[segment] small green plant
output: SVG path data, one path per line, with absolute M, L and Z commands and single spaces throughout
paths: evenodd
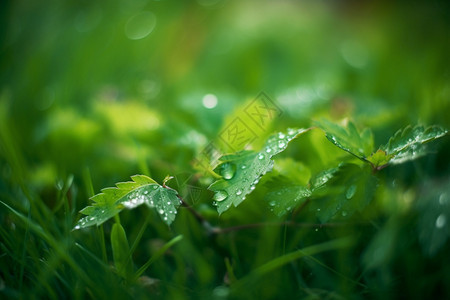
M 364 214 L 365 209 L 369 206 L 379 185 L 384 185 L 379 171 L 390 165 L 403 163 L 425 155 L 429 150 L 427 143 L 446 135 L 448 131 L 438 126 L 409 126 L 399 131 L 384 145 L 375 148 L 373 135 L 370 129 L 359 131 L 354 123 L 349 121 L 343 126 L 324 120 L 315 122 L 315 127 L 304 129 L 292 129 L 272 135 L 258 151 L 244 150 L 222 156 L 214 170 L 216 180 L 207 188 L 213 192 L 211 205 L 216 206 L 219 215 L 225 212 L 233 206 L 238 207 L 251 193 L 260 189 L 265 189 L 264 196 L 260 199 L 251 199 L 263 203 L 279 218 L 291 213 L 292 217 L 305 210 L 316 217 L 322 226 L 333 225 L 332 221 L 346 220 L 356 214 Z M 136 272 L 132 258 L 134 247 L 130 248 L 125 231 L 120 223 L 118 215 L 123 209 L 133 209 L 143 204 L 155 210 L 164 223 L 171 225 L 176 219 L 177 211 L 181 205 L 185 206 L 201 224 L 208 234 L 218 234 L 265 224 L 238 224 L 234 227 L 226 228 L 211 225 L 206 218 L 184 201 L 177 191 L 169 187 L 166 183 L 173 177 L 167 176 L 161 185 L 149 177 L 142 175 L 135 175 L 130 182 L 117 183 L 117 187 L 103 189 L 101 193 L 92 197 L 93 205 L 87 207 L 80 212 L 86 216 L 80 219 L 74 228 L 75 230 L 95 225 L 100 225 L 109 219 L 115 217 L 116 221 L 111 230 L 111 244 L 116 273 L 128 282 L 136 281 L 157 257 L 183 237 L 177 236 L 165 245 L 162 249 Z M 343 156 L 335 166 L 317 172 L 311 176 L 303 174 L 299 170 L 300 177 L 309 178 L 305 184 L 294 175 L 288 176 L 276 172 L 271 174 L 277 154 L 283 152 L 294 139 L 299 139 L 292 148 L 302 147 L 301 136 L 311 130 L 323 130 L 328 140 L 351 155 Z M 237 283 L 231 282 L 232 291 L 243 293 L 243 288 L 254 279 L 297 259 L 333 249 L 347 248 L 353 241 L 345 238 L 316 245 L 281 256 L 255 270 L 238 281 L 233 274 L 233 268 L 227 263 L 228 273 Z M 280 225 L 290 226 L 303 225 L 294 221 L 284 221 Z M 437 247 L 443 246 L 442 241 Z
M 371 200 L 378 181 L 374 173 L 392 164 L 398 164 L 418 158 L 427 154 L 427 142 L 443 137 L 448 131 L 438 126 L 409 126 L 397 133 L 375 151 L 372 131 L 367 128 L 360 132 L 352 121 L 343 126 L 324 120 L 316 122 L 316 126 L 324 131 L 327 137 L 333 144 L 364 162 L 363 165 L 343 161 L 336 167 L 322 171 L 312 178 L 307 186 L 299 186 L 288 178 L 283 178 L 279 184 L 272 185 L 266 197 L 277 215 L 281 216 L 309 200 L 314 199 L 311 204 L 321 222 L 325 222 L 342 212 L 343 217 L 349 216 L 358 210 L 363 210 Z M 285 132 L 280 132 L 270 137 L 259 151 L 244 150 L 220 157 L 220 162 L 213 171 L 221 177 L 208 187 L 214 194 L 213 199 L 219 215 L 229 209 L 232 205 L 236 207 L 254 190 L 262 177 L 273 168 L 273 157 L 286 149 L 290 141 L 312 129 L 290 129 Z M 78 229 L 101 224 L 118 214 L 124 208 L 133 209 L 143 204 L 155 209 L 168 226 L 174 221 L 180 204 L 187 205 L 174 189 L 165 185 L 172 177 L 167 176 L 161 185 L 149 177 L 142 175 L 134 175 L 131 182 L 121 182 L 114 188 L 106 188 L 90 199 L 95 203 L 80 212 L 87 216 L 79 220 L 74 229 Z

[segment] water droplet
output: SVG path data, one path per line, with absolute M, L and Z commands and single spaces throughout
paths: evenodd
M 220 174 L 224 179 L 229 180 L 233 178 L 235 174 L 236 170 L 236 166 L 233 164 L 229 163 L 225 163 L 220 166 L 221 170 L 220 169 Z
M 279 132 L 278 137 L 280 139 L 284 139 L 285 138 L 285 134 L 284 134 L 281 132 Z
M 170 200 L 169 202 L 167 202 L 168 205 L 172 205 L 171 204 Z
M 291 128 L 288 128 L 287 132 L 289 136 L 290 135 L 294 135 L 295 134 L 295 130 Z
M 218 191 L 214 194 L 213 199 L 217 201 L 221 201 L 225 200 L 228 196 L 228 193 L 225 191 Z
M 274 200 L 273 200 L 269 202 L 269 205 L 273 207 L 274 206 L 276 205 L 276 201 Z
M 165 220 L 163 221 L 168 221 L 166 220 L 168 219 L 166 215 L 163 219 Z
M 94 217 L 90 217 L 89 220 L 90 221 L 92 221 L 96 219 Z
M 283 141 L 279 141 L 278 143 L 278 147 L 281 149 L 285 147 L 286 145 L 287 144 Z
M 254 180 L 253 184 L 255 185 L 259 183 L 260 178 L 258 178 Z
M 156 190 L 158 187 L 157 185 L 154 185 L 153 188 L 154 189 Z
M 319 207 L 317 210 L 318 212 L 322 210 L 320 209 Z
M 316 228 L 315 231 L 318 232 L 319 230 L 320 229 Z
M 347 215 L 347 212 L 346 211 L 342 211 L 341 215 L 344 217 L 348 216 Z
M 254 184 L 253 186 L 252 184 L 250 187 L 250 190 L 254 190 L 255 188 Z
M 158 213 L 162 215 L 163 213 L 164 215 L 164 210 L 163 209 L 159 209 Z
M 259 153 L 258 158 L 260 160 L 264 159 L 265 156 L 263 155 L 265 154 Z
M 444 205 L 447 204 L 448 200 L 447 198 L 447 194 L 446 193 L 442 193 L 439 198 L 439 203 L 440 205 Z
M 242 190 L 240 189 L 239 188 L 236 192 L 236 196 L 237 194 L 238 196 L 242 194 Z
M 144 192 L 144 195 L 147 195 L 149 193 L 146 189 Z
M 439 229 L 444 227 L 446 223 L 446 216 L 444 214 L 440 214 L 436 220 L 435 224 L 436 228 L 438 228 Z
M 215 206 L 217 206 L 219 204 L 215 201 L 213 201 L 212 205 Z
M 355 195 L 356 191 L 356 185 L 351 185 L 346 192 L 346 198 L 349 199 L 350 199 Z
M 267 147 L 266 150 L 267 153 L 269 153 L 273 150 L 269 147 Z
M 242 169 L 246 169 L 246 165 L 242 165 L 241 168 Z
M 77 230 L 81 228 L 80 225 L 76 225 L 74 228 L 74 230 Z

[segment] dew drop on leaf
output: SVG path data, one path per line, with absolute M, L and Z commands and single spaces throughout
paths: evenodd
M 164 215 L 164 210 L 163 209 L 159 209 L 158 213 L 162 215 L 163 213 Z
M 287 144 L 283 141 L 279 141 L 278 143 L 278 147 L 281 149 L 283 149 L 286 145 Z
M 346 192 L 346 198 L 349 199 L 350 199 L 355 195 L 356 191 L 356 185 L 351 185 Z
M 273 150 L 269 147 L 267 147 L 266 150 L 267 153 L 269 153 Z
M 446 223 L 446 216 L 444 214 L 440 214 L 436 220 L 435 224 L 437 229 L 439 229 L 444 227 Z
M 258 158 L 260 160 L 264 159 L 265 156 L 263 155 L 265 154 L 259 153 Z
M 213 199 L 217 201 L 221 201 L 225 200 L 228 196 L 228 193 L 227 192 L 222 190 L 223 191 L 219 191 L 214 194 Z
M 235 174 L 236 170 L 236 165 L 235 165 L 231 163 L 225 163 L 221 165 L 221 169 L 220 174 L 224 179 L 229 180 L 233 178 Z
M 343 217 L 346 217 L 347 216 L 347 212 L 346 211 L 342 211 L 342 213 L 341 213 Z
M 242 194 L 242 190 L 240 189 L 239 188 L 236 192 L 236 196 L 237 194 L 238 196 Z
M 284 135 L 281 131 L 278 135 L 279 140 L 280 139 L 284 139 L 285 137 L 285 133 Z

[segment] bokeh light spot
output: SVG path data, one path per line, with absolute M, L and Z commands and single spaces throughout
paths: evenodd
M 132 40 L 137 40 L 142 39 L 148 36 L 152 32 L 156 25 L 156 17 L 152 12 L 144 11 L 146 12 L 141 12 L 131 17 L 127 22 L 125 26 L 125 33 L 128 38 Z
M 208 109 L 211 109 L 217 106 L 218 102 L 218 101 L 217 97 L 213 94 L 207 94 L 203 97 L 202 102 L 204 107 Z

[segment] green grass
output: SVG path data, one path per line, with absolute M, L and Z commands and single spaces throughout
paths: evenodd
M 449 225 L 450 219 L 450 140 L 448 136 L 427 144 L 431 152 L 419 159 L 378 169 L 388 161 L 381 153 L 359 159 L 333 145 L 317 127 L 292 140 L 284 152 L 274 157 L 274 170 L 264 176 L 244 202 L 218 215 L 209 185 L 219 178 L 209 163 L 213 153 L 204 151 L 211 141 L 222 152 L 234 152 L 236 145 L 223 143 L 227 127 L 239 117 L 256 136 L 250 146 L 259 151 L 271 134 L 293 128 L 309 128 L 315 121 L 325 119 L 339 125 L 345 119 L 353 120 L 359 130 L 371 128 L 375 147 L 386 144 L 396 131 L 409 125 L 439 125 L 449 130 L 450 97 L 447 58 L 450 52 L 448 6 L 446 1 L 354 3 L 346 0 L 333 3 L 311 2 L 203 1 L 180 3 L 165 1 L 116 1 L 112 4 L 59 2 L 3 1 L 0 5 L 0 244 L 0 299 L 128 299 L 298 299 L 417 299 L 450 297 Z M 168 183 L 186 202 L 169 228 L 156 212 L 143 206 L 123 212 L 100 226 L 72 230 L 82 216 L 78 211 L 92 204 L 89 198 L 115 183 L 126 181 L 134 174 L 143 174 L 161 183 L 168 174 L 175 177 Z M 323 171 L 339 167 L 349 173 L 307 199 L 293 211 L 277 216 L 269 203 L 279 190 L 289 195 L 315 181 Z M 368 205 L 350 215 L 328 219 L 317 216 L 317 209 L 327 210 L 335 200 L 358 194 L 361 182 L 376 175 L 377 187 Z M 263 90 L 276 104 L 282 114 L 262 127 L 253 122 L 244 111 Z M 156 16 L 155 28 L 143 39 L 130 40 L 130 19 L 145 10 Z M 129 247 L 112 251 L 111 234 L 115 223 L 123 226 Z M 209 110 L 202 100 L 207 93 L 217 96 L 217 105 Z M 132 271 L 116 270 L 119 257 Z M 367 176 L 360 173 L 369 159 Z M 356 192 L 347 190 L 354 184 Z

